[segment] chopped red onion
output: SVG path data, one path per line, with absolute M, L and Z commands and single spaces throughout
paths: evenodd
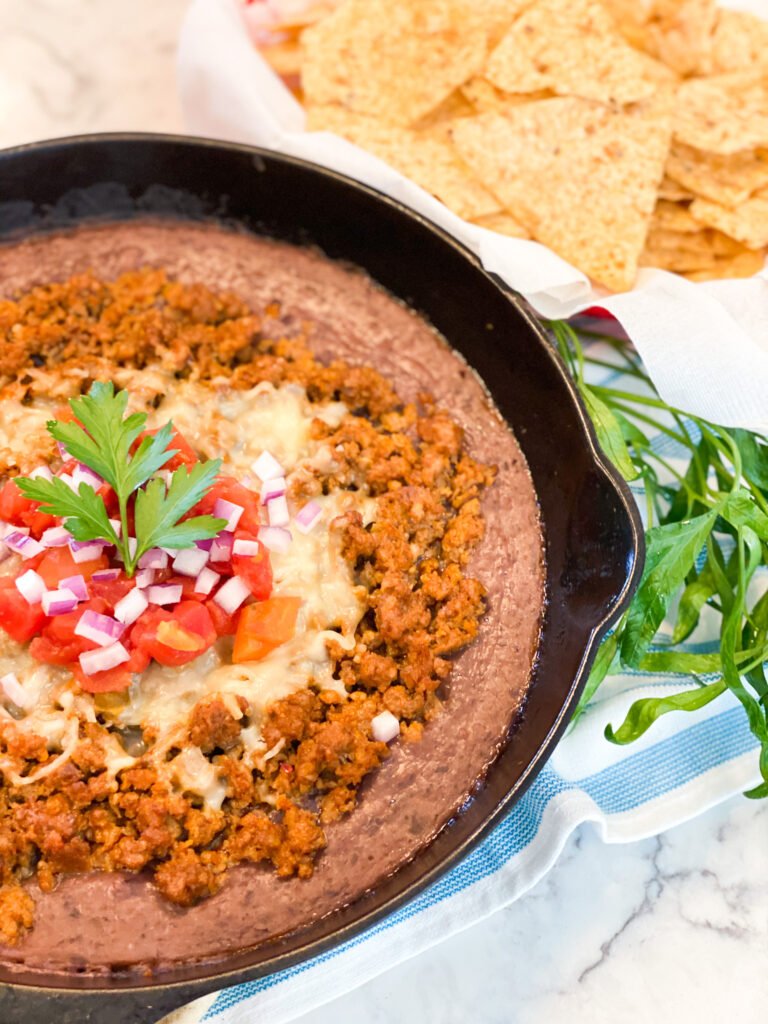
M 82 575 L 75 575 L 70 577 L 64 578 L 59 581 L 59 587 L 71 590 L 79 601 L 83 601 L 87 600 L 89 596 L 85 580 Z
M 322 512 L 322 508 L 316 501 L 309 500 L 297 514 L 294 519 L 294 524 L 298 530 L 304 534 L 308 534 L 314 527 L 317 523 Z
M 115 618 L 126 625 L 129 625 L 136 621 L 148 606 L 149 602 L 145 593 L 138 588 L 134 588 L 114 606 L 114 612 Z
M 172 563 L 172 569 L 183 576 L 196 577 L 202 569 L 207 564 L 210 553 L 195 547 L 181 550 L 174 559 Z
M 263 526 L 259 528 L 258 537 L 262 544 L 269 550 L 281 554 L 286 552 L 291 546 L 293 539 L 290 531 L 282 527 Z
M 59 477 L 65 485 L 76 494 L 78 493 L 78 486 L 75 481 L 73 474 L 63 474 Z
M 284 469 L 280 464 L 268 450 L 264 450 L 256 460 L 251 464 L 251 468 L 256 475 L 263 481 L 271 480 L 284 476 Z
M 59 589 L 46 591 L 42 596 L 41 600 L 42 608 L 46 615 L 51 616 L 68 613 L 74 610 L 77 606 L 78 602 L 77 598 L 73 592 L 65 587 Z
M 19 527 L 0 521 L 0 538 L 5 538 L 9 533 L 14 532 L 29 536 L 31 531 L 28 527 Z
M 118 539 L 121 537 L 122 529 L 122 522 L 118 519 L 110 519 L 108 520 L 114 531 Z
M 31 568 L 15 579 L 15 585 L 18 590 L 30 605 L 38 604 L 47 590 L 47 585 L 40 575 Z
M 232 555 L 249 556 L 254 556 L 259 554 L 260 548 L 258 541 L 244 539 L 235 539 L 232 550 Z
M 119 641 L 108 646 L 95 650 L 82 653 L 79 657 L 81 668 L 86 675 L 91 675 L 117 667 L 130 659 L 130 655 L 126 649 Z
M 135 576 L 135 583 L 138 588 L 146 588 L 154 583 L 155 575 L 155 569 L 140 569 Z
M 398 736 L 400 731 L 398 719 L 389 711 L 385 710 L 373 718 L 371 722 L 372 734 L 374 739 L 379 742 L 389 743 Z
M 250 594 L 250 590 L 242 580 L 238 576 L 233 576 L 223 584 L 212 599 L 230 615 L 234 613 L 242 604 Z
M 48 528 L 41 534 L 41 541 L 45 547 L 59 547 L 67 545 L 72 539 L 72 536 L 67 529 L 62 526 Z
M 128 537 L 128 549 L 130 557 L 134 557 L 137 549 L 138 543 L 137 539 L 134 537 Z
M 96 643 L 102 647 L 107 647 L 120 638 L 125 629 L 125 625 L 108 616 L 96 612 L 88 608 L 83 613 L 75 627 L 74 633 Z
M 104 539 L 89 540 L 81 542 L 76 541 L 70 534 L 69 545 L 73 553 L 84 548 L 91 546 L 97 546 L 102 547 L 107 546 L 108 542 Z
M 84 483 L 90 486 L 97 491 L 104 483 L 103 478 L 82 463 L 78 463 L 75 468 L 72 477 L 73 482 L 75 489 L 79 491 L 80 484 Z
M 213 538 L 208 538 L 196 541 L 195 544 L 196 547 L 209 553 L 213 544 L 214 540 Z
M 45 551 L 45 547 L 22 531 L 17 529 L 12 529 L 3 536 L 4 543 L 12 550 L 17 553 L 25 560 Z
M 139 569 L 163 569 L 167 567 L 169 555 L 165 551 L 159 548 L 152 548 L 147 551 L 139 558 L 138 563 Z
M 222 531 L 214 540 L 210 552 L 210 561 L 215 562 L 219 562 L 228 561 L 231 556 L 233 540 L 233 534 L 227 531 Z
M 159 584 L 151 586 L 144 591 L 149 602 L 158 605 L 168 605 L 178 603 L 182 597 L 182 586 L 175 584 Z
M 31 705 L 31 699 L 24 689 L 15 673 L 11 672 L 0 678 L 0 686 L 4 691 L 8 699 L 12 701 L 16 706 L 23 709 Z
M 172 471 L 162 469 L 157 472 L 156 476 L 158 476 L 165 483 L 166 487 L 170 487 L 172 481 L 173 473 Z
M 283 527 L 289 525 L 290 519 L 286 497 L 284 495 L 272 499 L 267 502 L 267 507 L 269 522 L 269 526 L 278 526 Z
M 220 498 L 216 500 L 213 507 L 212 516 L 226 520 L 226 526 L 223 528 L 228 531 L 233 531 L 236 527 L 244 510 L 243 507 Z
M 98 570 L 92 573 L 91 577 L 92 581 L 105 582 L 114 580 L 120 577 L 121 570 L 116 568 L 112 568 L 108 569 Z
M 49 481 L 53 480 L 53 473 L 47 465 L 42 465 L 33 470 L 29 475 L 31 479 L 43 479 Z
M 58 452 L 60 456 L 64 462 L 69 461 L 71 457 L 65 446 L 60 442 L 56 441 Z
M 70 548 L 73 560 L 77 563 L 81 563 L 98 558 L 101 554 L 105 545 L 104 542 L 99 541 L 80 546 L 75 550 L 70 543 Z
M 11 556 L 11 552 L 7 545 L 2 541 L 0 539 L 0 562 L 4 561 Z
M 260 496 L 260 501 L 264 504 L 274 498 L 284 495 L 286 491 L 286 481 L 284 477 L 280 477 L 267 481 L 265 481 L 262 486 Z
M 201 570 L 196 579 L 194 591 L 197 594 L 209 595 L 220 579 L 220 575 L 207 566 Z

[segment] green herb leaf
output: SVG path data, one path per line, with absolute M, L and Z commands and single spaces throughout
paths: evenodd
M 627 480 L 633 480 L 639 475 L 630 455 L 624 436 L 620 422 L 607 405 L 585 384 L 581 389 L 582 396 L 598 437 L 598 441 L 608 457 L 616 466 Z
M 724 692 L 727 687 L 722 679 L 705 686 L 660 698 L 647 698 L 636 701 L 632 704 L 622 725 L 614 732 L 610 724 L 605 727 L 605 736 L 610 742 L 621 745 L 633 742 L 645 733 L 650 726 L 661 716 L 672 711 L 694 711 L 706 705 Z
M 77 495 L 57 476 L 50 481 L 40 478 L 17 478 L 16 482 L 25 497 L 41 503 L 40 511 L 66 518 L 66 527 L 76 540 L 81 542 L 101 539 L 117 545 L 118 538 L 110 522 L 103 500 L 95 492 L 92 486 L 81 482 Z
M 214 536 L 226 526 L 226 520 L 209 516 L 198 516 L 179 522 L 182 516 L 203 498 L 215 481 L 221 466 L 221 460 L 217 459 L 202 463 L 196 463 L 190 470 L 185 466 L 180 467 L 174 472 L 167 490 L 163 481 L 157 478 L 150 480 L 145 489 L 137 491 L 135 505 L 135 528 L 138 545 L 136 559 L 144 552 L 154 547 L 182 548 L 191 546 L 195 541 Z

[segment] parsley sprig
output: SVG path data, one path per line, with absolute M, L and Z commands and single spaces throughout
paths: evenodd
M 750 585 L 759 567 L 768 565 L 768 439 L 746 430 L 726 429 L 669 406 L 661 400 L 631 345 L 623 340 L 582 332 L 611 346 L 614 354 L 607 363 L 587 351 L 570 325 L 559 321 L 550 324 L 560 351 L 578 385 L 604 451 L 627 480 L 642 478 L 647 501 L 646 561 L 640 586 L 627 612 L 599 650 L 576 715 L 584 709 L 607 676 L 629 669 L 671 672 L 689 677 L 695 685 L 671 696 L 635 700 L 619 728 L 606 727 L 605 736 L 614 743 L 627 744 L 638 738 L 661 716 L 674 711 L 695 711 L 730 690 L 743 706 L 752 732 L 760 743 L 759 766 L 763 781 L 745 795 L 768 798 L 768 681 L 765 670 L 768 659 L 768 592 Z M 694 631 L 705 608 L 719 620 L 719 650 L 707 654 L 680 648 Z M 626 388 L 588 385 L 583 374 L 590 364 L 621 370 Z M 687 459 L 687 465 L 674 464 L 652 445 L 648 428 L 669 438 Z M 660 631 L 676 600 L 672 637 Z M 715 677 L 704 683 L 703 673 Z
M 178 451 L 171 446 L 174 426 L 167 422 L 155 435 L 144 437 L 132 455 L 130 450 L 146 426 L 147 415 L 139 412 L 125 416 L 129 393 L 124 390 L 115 392 L 112 382 L 95 381 L 87 395 L 71 400 L 69 405 L 77 421 L 65 422 L 53 419 L 47 423 L 48 432 L 64 446 L 71 456 L 101 476 L 113 489 L 117 498 L 121 526 L 120 535 L 112 526 L 103 498 L 89 484 L 81 482 L 76 494 L 62 479 L 18 478 L 16 482 L 25 497 L 41 503 L 41 511 L 62 517 L 64 524 L 76 541 L 106 540 L 117 547 L 128 576 L 132 576 L 142 555 L 152 547 L 186 548 L 201 540 L 213 537 L 227 524 L 225 520 L 207 515 L 181 520 L 209 491 L 220 470 L 222 460 L 216 459 L 176 468 L 167 486 L 161 478 L 153 477 Z M 133 498 L 136 550 L 130 551 L 128 508 Z

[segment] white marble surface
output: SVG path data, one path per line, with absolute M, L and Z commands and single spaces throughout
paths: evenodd
M 697 819 L 653 839 L 625 846 L 605 846 L 587 826 L 571 839 L 556 866 L 531 892 L 515 904 L 332 1003 L 300 1018 L 302 1024 L 419 1024 L 431 1020 L 447 1024 L 635 1024 L 676 1022 L 762 1024 L 768 1013 L 768 806 L 736 798 Z M 173 53 L 186 0 L 0 0 L 0 147 L 78 132 L 132 129 L 158 131 L 183 130 L 175 93 Z

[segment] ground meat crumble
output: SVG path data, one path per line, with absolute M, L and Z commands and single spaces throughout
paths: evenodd
M 335 679 L 342 680 L 348 699 L 331 690 L 304 689 L 272 704 L 260 728 L 267 747 L 280 752 L 254 768 L 239 734 L 247 721 L 248 702 L 209 695 L 197 702 L 188 719 L 188 741 L 225 776 L 227 789 L 221 810 L 206 809 L 197 794 L 172 789 L 147 758 L 111 775 L 105 756 L 106 719 L 81 720 L 76 750 L 65 763 L 30 785 L 13 786 L 12 775 L 28 776 L 54 761 L 43 738 L 20 733 L 9 720 L 0 721 L 0 768 L 6 773 L 0 796 L 0 938 L 12 944 L 33 924 L 33 900 L 19 883 L 35 875 L 42 890 L 51 890 L 59 874 L 91 870 L 150 870 L 165 898 L 186 907 L 219 889 L 229 866 L 244 861 L 270 863 L 280 876 L 308 877 L 325 842 L 324 826 L 354 808 L 358 784 L 387 757 L 388 747 L 372 738 L 371 720 L 385 708 L 400 720 L 401 739 L 414 742 L 440 707 L 439 689 L 451 672 L 450 655 L 474 639 L 484 608 L 484 587 L 463 574 L 471 551 L 484 535 L 478 495 L 494 478 L 494 469 L 475 463 L 462 447 L 462 430 L 424 394 L 418 407 L 403 406 L 389 383 L 372 368 L 316 361 L 302 336 L 273 341 L 261 326 L 280 311 L 273 307 L 257 315 L 235 296 L 169 280 L 163 270 L 145 269 L 106 283 L 89 274 L 34 289 L 13 301 L 0 301 L 0 395 L 28 402 L 38 395 L 62 400 L 87 390 L 94 379 L 110 379 L 116 366 L 160 367 L 180 377 L 248 389 L 263 381 L 302 384 L 312 401 L 344 401 L 350 412 L 336 429 L 316 418 L 313 436 L 330 440 L 339 456 L 330 473 L 305 474 L 294 485 L 294 498 L 364 486 L 377 498 L 377 517 L 367 527 L 358 513 L 345 513 L 335 521 L 344 552 L 368 598 L 352 652 L 330 640 Z M 0 448 L 0 479 L 29 471 L 41 458 L 56 459 L 53 442 L 42 436 L 27 455 Z

